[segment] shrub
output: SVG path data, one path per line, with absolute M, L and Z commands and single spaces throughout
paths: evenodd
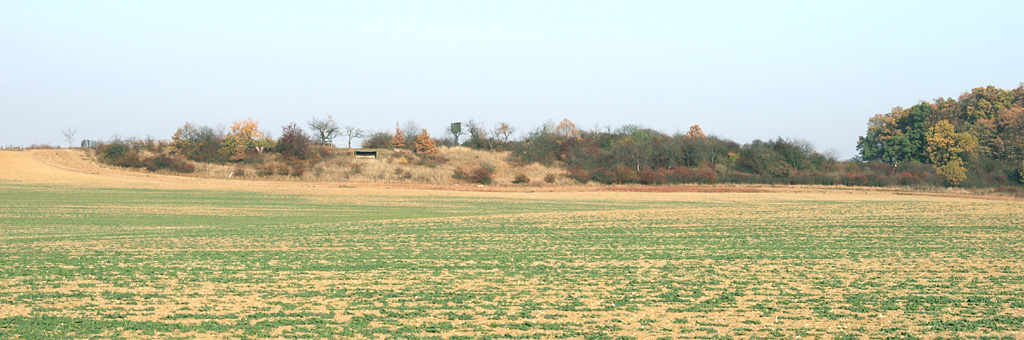
M 590 173 L 586 170 L 582 168 L 573 168 L 568 170 L 568 177 L 580 183 L 588 183 L 591 179 Z
M 492 181 L 492 171 L 485 167 L 481 166 L 474 169 L 470 175 L 469 181 L 482 184 L 490 184 Z
M 421 157 L 415 161 L 416 165 L 424 166 L 432 168 L 436 168 L 437 166 L 442 165 L 448 162 L 448 159 L 442 156 L 438 155 L 431 156 L 427 156 Z
M 311 149 L 312 142 L 302 129 L 295 123 L 283 127 L 282 135 L 278 140 L 275 150 L 288 159 L 305 160 L 310 158 L 313 153 Z
M 303 176 L 306 170 L 305 168 L 299 165 L 295 165 L 297 166 L 292 167 L 290 175 L 294 177 L 299 177 Z
M 1024 161 L 1022 161 L 1021 166 L 1022 167 L 1018 170 L 1019 180 L 1022 183 L 1024 183 Z
M 256 150 L 244 150 L 246 151 L 241 151 L 236 155 L 236 162 L 240 162 L 246 164 L 263 164 L 267 162 L 267 155 Z
M 484 184 L 490 184 L 492 180 L 492 171 L 482 166 L 478 166 L 468 170 L 461 168 L 455 168 L 452 177 L 458 180 L 462 180 L 475 183 Z
M 146 167 L 146 163 L 141 159 L 139 153 L 131 147 L 131 145 L 126 142 L 120 141 L 114 141 L 109 144 L 103 145 L 97 148 L 100 155 L 100 159 L 105 163 L 116 166 L 125 167 L 133 167 L 137 168 Z
M 202 162 L 219 163 L 223 163 L 228 159 L 218 152 L 222 145 L 224 136 L 222 132 L 207 126 L 194 125 L 186 123 L 176 131 L 169 146 L 170 152 L 173 154 L 180 155 L 190 160 Z
M 273 166 L 269 164 L 264 164 L 266 165 L 259 166 L 256 170 L 256 174 L 259 176 L 270 176 L 274 175 L 275 171 Z
M 156 171 L 161 169 L 165 169 L 176 172 L 183 173 L 191 173 L 195 171 L 195 166 L 189 162 L 182 158 L 172 156 L 164 154 L 161 154 L 144 160 L 145 167 L 150 171 Z
M 849 186 L 862 186 L 867 184 L 869 178 L 865 174 L 858 171 L 846 171 L 841 179 L 841 184 Z
M 284 164 L 274 164 L 273 167 L 276 174 L 284 176 L 289 174 L 290 170 L 288 166 Z
M 966 173 L 966 169 L 964 168 L 960 159 L 955 159 L 937 168 L 937 173 L 951 186 L 957 186 L 967 178 Z
M 544 176 L 543 181 L 547 183 L 554 183 L 555 179 L 556 179 L 556 175 L 552 173 L 549 173 Z
M 390 142 L 392 137 L 389 133 L 383 132 L 378 132 L 370 135 L 363 143 L 362 148 L 373 148 L 382 149 L 389 148 Z
M 526 184 L 530 182 L 530 178 L 526 175 L 521 173 L 516 175 L 512 182 L 512 183 L 517 184 Z
M 643 184 L 665 184 L 665 171 L 661 169 L 656 170 L 648 168 L 641 171 L 638 176 L 637 180 Z

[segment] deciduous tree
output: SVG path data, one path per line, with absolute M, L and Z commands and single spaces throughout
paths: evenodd
M 228 156 L 231 161 L 240 161 L 245 159 L 245 152 L 252 149 L 262 153 L 263 148 L 274 145 L 273 140 L 269 140 L 259 128 L 258 122 L 250 118 L 242 121 L 235 121 L 231 126 L 231 131 L 225 138 L 220 151 Z
M 364 133 L 362 129 L 351 126 L 346 126 L 342 129 L 344 130 L 343 135 L 347 137 L 347 148 L 351 148 L 351 141 L 355 138 L 364 138 Z
M 333 139 L 338 136 L 339 128 L 337 124 L 331 115 L 328 115 L 326 119 L 319 119 L 315 117 L 308 122 L 309 127 L 313 132 L 313 137 L 317 144 L 322 145 L 328 145 L 333 143 Z
M 940 166 L 951 162 L 955 160 L 962 160 L 964 155 L 972 151 L 977 144 L 977 141 L 975 137 L 965 132 L 956 132 L 952 124 L 945 120 L 941 120 L 929 129 L 926 140 L 927 142 L 926 150 L 930 161 L 933 165 Z
M 68 143 L 69 148 L 73 147 L 73 144 L 75 140 L 75 136 L 77 133 L 77 128 L 69 127 L 68 129 L 64 130 L 61 131 L 65 141 Z
M 687 136 L 693 138 L 706 138 L 706 136 L 702 129 L 701 130 L 700 126 L 695 124 L 690 127 Z
M 954 126 L 946 120 L 942 120 L 929 129 L 926 139 L 928 143 L 926 149 L 931 163 L 937 168 L 937 172 L 951 185 L 959 185 L 966 177 L 966 170 L 963 165 L 962 157 L 967 153 L 971 152 L 977 144 L 976 138 L 965 132 L 956 133 Z
M 503 146 L 508 144 L 511 137 L 515 132 L 517 130 L 509 124 L 505 122 L 499 122 L 495 127 L 493 131 L 493 135 L 496 140 Z
M 222 162 L 224 161 L 219 152 L 224 137 L 222 132 L 208 126 L 202 126 L 185 123 L 183 126 L 179 127 L 172 137 L 170 148 L 170 153 L 180 155 L 190 160 L 202 162 Z
M 284 157 L 297 160 L 304 160 L 309 159 L 312 153 L 310 147 L 312 143 L 311 139 L 306 134 L 296 123 L 292 123 L 282 128 L 282 134 L 277 143 L 276 151 L 280 153 Z
M 580 139 L 582 132 L 572 121 L 565 117 L 555 128 L 554 133 L 562 138 L 569 139 Z
M 469 147 L 476 149 L 494 149 L 494 142 L 482 125 L 484 124 L 471 119 L 465 123 L 465 130 L 468 130 L 469 138 L 464 144 Z

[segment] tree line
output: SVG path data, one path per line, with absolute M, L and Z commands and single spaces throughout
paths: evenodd
M 593 181 L 607 184 L 730 183 L 811 184 L 825 185 L 1019 187 L 1024 174 L 1024 86 L 1011 90 L 989 87 L 972 89 L 957 99 L 941 98 L 905 109 L 898 107 L 869 119 L 867 133 L 857 141 L 858 157 L 841 162 L 834 155 L 818 152 L 809 141 L 781 137 L 742 144 L 704 132 L 698 125 L 691 126 L 688 131 L 670 134 L 638 125 L 583 129 L 568 119 L 543 124 L 518 136 L 516 128 L 502 121 L 492 126 L 473 120 L 452 124 L 442 138 L 435 138 L 412 121 L 396 125 L 393 131 L 367 133 L 359 128 L 339 125 L 332 116 L 306 121 L 307 130 L 294 123 L 282 127 L 280 138 L 274 139 L 259 127 L 258 121 L 247 119 L 234 122 L 226 133 L 212 127 L 187 123 L 177 129 L 166 148 L 152 147 L 147 158 L 139 152 L 139 146 L 119 145 L 117 141 L 101 145 L 101 159 L 115 165 L 184 171 L 191 169 L 187 162 L 228 163 L 260 162 L 265 152 L 277 154 L 295 168 L 315 162 L 332 153 L 335 138 L 344 137 L 349 149 L 353 139 L 362 139 L 364 148 L 408 150 L 407 156 L 422 158 L 435 164 L 444 162 L 437 147 L 463 146 L 475 149 L 509 152 L 508 161 L 522 165 L 536 163 L 563 168 L 565 175 L 582 183 Z
M 948 185 L 986 186 L 1005 185 L 1019 181 L 1024 171 L 1024 89 L 1023 85 L 1013 90 L 1003 90 L 992 86 L 976 88 L 962 94 L 958 99 L 939 98 L 929 102 L 922 102 L 909 108 L 895 107 L 887 114 L 879 114 L 869 119 L 867 133 L 858 140 L 857 147 L 862 161 L 880 161 L 891 165 L 894 171 L 907 164 L 926 164 L 933 167 Z

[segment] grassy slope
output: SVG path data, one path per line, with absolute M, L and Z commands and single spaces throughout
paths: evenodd
M 1008 336 L 1024 332 L 1024 217 L 1018 203 L 940 198 L 841 196 L 794 194 L 649 195 L 613 194 L 605 198 L 506 195 L 476 196 L 391 195 L 387 193 L 339 198 L 258 192 L 93 188 L 0 182 L 0 337 L 321 337 L 331 335 L 370 337 L 536 337 L 777 337 Z

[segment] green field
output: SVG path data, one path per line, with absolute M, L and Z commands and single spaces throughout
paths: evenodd
M 526 338 L 651 339 L 841 338 L 1012 339 L 1024 337 L 1024 206 L 1022 202 L 855 192 L 823 193 L 454 193 L 345 190 L 319 195 L 280 192 L 104 188 L 0 182 L 0 338 L 425 338 L 434 339 Z

